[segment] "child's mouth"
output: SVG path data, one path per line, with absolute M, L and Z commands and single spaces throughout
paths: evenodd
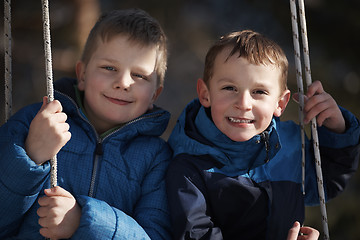
M 111 102 L 119 105 L 125 105 L 131 103 L 130 101 L 125 101 L 127 100 L 118 99 L 109 97 L 105 97 Z
M 255 120 L 245 119 L 230 117 L 228 117 L 229 121 L 233 123 L 253 123 L 254 121 Z

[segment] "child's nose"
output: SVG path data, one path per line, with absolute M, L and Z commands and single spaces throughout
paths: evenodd
M 134 80 L 132 79 L 130 74 L 123 73 L 125 74 L 119 74 L 115 80 L 114 79 L 113 87 L 118 89 L 129 90 L 131 86 L 134 82 Z
M 251 95 L 248 93 L 240 93 L 237 98 L 236 100 L 235 107 L 241 110 L 248 111 L 252 109 L 251 99 Z

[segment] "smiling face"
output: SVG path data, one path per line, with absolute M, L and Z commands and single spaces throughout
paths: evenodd
M 76 71 L 78 79 L 78 89 L 84 92 L 84 107 L 88 118 L 100 134 L 120 124 L 125 123 L 140 116 L 153 107 L 153 103 L 161 92 L 162 88 L 158 86 L 156 79 L 156 73 L 154 72 L 156 59 L 156 48 L 151 46 L 142 46 L 133 41 L 129 41 L 126 35 L 118 35 L 105 42 L 98 40 L 98 45 L 95 51 L 86 65 L 82 62 L 77 62 Z
M 281 91 L 279 80 L 281 72 L 276 66 L 271 64 L 265 65 L 261 64 L 257 65 L 249 63 L 244 57 L 238 57 L 234 55 L 228 58 L 231 48 L 225 48 L 215 59 L 213 70 L 213 74 L 207 86 L 202 79 L 199 79 L 197 87 L 199 97 L 201 104 L 205 107 L 211 107 L 211 116 L 217 128 L 228 137 L 234 141 L 246 141 L 266 130 L 270 123 L 273 116 L 280 116 L 289 101 L 290 94 L 289 90 Z

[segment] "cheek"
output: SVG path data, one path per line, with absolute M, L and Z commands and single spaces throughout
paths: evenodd
M 219 128 L 221 128 L 221 126 L 223 123 L 225 119 L 225 110 L 224 105 L 221 104 L 211 105 L 211 114 L 214 124 Z
M 273 104 L 269 104 L 263 103 L 264 104 L 260 104 L 252 111 L 256 111 L 256 114 L 266 121 L 270 121 L 273 117 L 275 109 L 275 108 Z
M 226 108 L 231 108 L 231 105 L 232 107 L 234 101 L 232 97 L 232 96 L 221 94 L 211 94 L 210 101 L 210 105 L 212 109 L 216 109 L 216 111 L 220 112 L 224 112 Z
M 147 103 L 151 104 L 153 102 L 153 98 L 155 93 L 155 88 L 151 86 L 142 86 L 144 87 L 134 88 L 133 91 L 135 95 L 136 93 L 137 98 L 143 102 L 144 104 Z
M 109 79 L 102 77 L 93 76 L 92 78 L 88 80 L 87 84 L 86 89 L 95 93 L 98 92 L 105 90 L 107 90 L 112 87 L 111 83 L 112 83 Z

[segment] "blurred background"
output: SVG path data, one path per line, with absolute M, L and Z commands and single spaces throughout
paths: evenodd
M 169 39 L 169 60 L 164 91 L 157 102 L 158 105 L 170 111 L 172 116 L 169 126 L 162 138 L 167 139 L 179 115 L 188 102 L 196 97 L 196 81 L 202 74 L 205 55 L 208 48 L 216 39 L 227 32 L 249 28 L 262 33 L 274 40 L 286 51 L 290 65 L 288 83 L 291 92 L 296 91 L 292 35 L 289 0 L 171 0 L 50 0 L 50 18 L 54 80 L 64 76 L 75 77 L 74 66 L 80 56 L 83 45 L 90 30 L 100 13 L 119 8 L 140 8 L 145 10 L 158 20 L 163 27 Z M 360 0 L 310 0 L 305 2 L 312 75 L 313 80 L 321 80 L 326 91 L 333 95 L 338 104 L 350 110 L 359 118 L 360 114 L 360 64 L 359 60 L 360 48 Z M 40 101 L 46 93 L 45 69 L 42 28 L 41 0 L 14 0 L 12 6 L 13 106 L 13 113 L 27 104 Z M 345 192 L 327 204 L 330 235 L 331 239 L 353 240 L 360 239 L 360 173 L 358 172 L 352 179 Z M 306 224 L 322 230 L 319 207 L 309 207 L 306 213 Z M 291 119 L 298 123 L 298 108 L 296 103 L 290 102 L 282 120 Z M 4 105 L 4 87 L 0 87 L 0 107 Z M 4 107 L 0 108 L 0 124 L 5 123 Z M 0 70 L 4 73 L 4 62 L 0 61 Z M 4 86 L 4 77 L 0 77 L 0 86 Z M 3 33 L 3 26 L 0 26 L 0 32 Z M 5 51 L 1 47 L 2 57 Z

